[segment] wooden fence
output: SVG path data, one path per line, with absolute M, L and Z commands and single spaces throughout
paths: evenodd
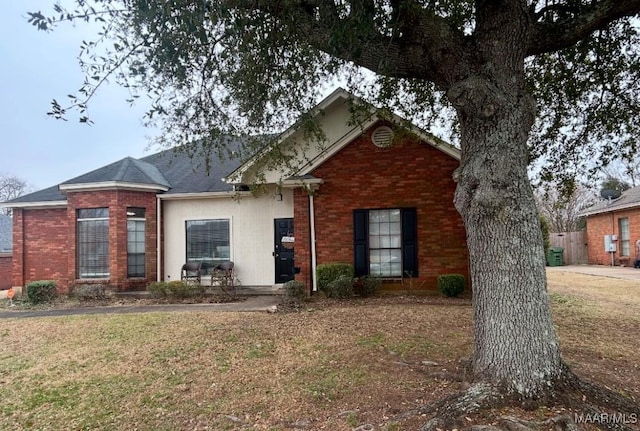
M 587 235 L 586 231 L 578 231 L 574 232 L 550 233 L 550 243 L 551 247 L 563 247 L 563 259 L 565 265 L 588 264 L 587 245 Z

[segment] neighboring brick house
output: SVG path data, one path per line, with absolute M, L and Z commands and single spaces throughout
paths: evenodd
M 640 187 L 635 187 L 623 192 L 617 199 L 604 200 L 581 212 L 581 216 L 586 216 L 587 226 L 587 243 L 588 263 L 602 265 L 622 265 L 627 266 L 632 265 L 637 256 L 635 242 L 640 239 Z
M 244 286 L 272 286 L 296 278 L 315 290 L 315 266 L 321 263 L 352 262 L 358 275 L 375 275 L 408 289 L 435 289 L 438 274 L 463 273 L 469 281 L 467 250 L 463 222 L 453 206 L 454 185 L 453 174 L 459 162 L 459 150 L 419 130 L 399 133 L 394 120 L 380 120 L 373 110 L 355 126 L 351 120 L 351 96 L 340 88 L 318 105 L 314 113 L 327 138 L 322 142 L 310 141 L 304 132 L 294 127 L 282 133 L 274 144 L 282 151 L 294 153 L 293 170 L 266 167 L 270 146 L 248 161 L 210 159 L 209 176 L 202 160 L 169 150 L 137 160 L 129 157 L 51 188 L 15 199 L 7 205 L 14 208 L 13 285 L 20 286 L 38 279 L 55 279 L 63 292 L 78 284 L 105 283 L 119 290 L 140 289 L 153 280 L 179 280 L 182 263 L 197 260 L 210 267 L 224 260 L 234 260 L 237 277 Z M 265 184 L 258 192 L 249 192 L 247 185 L 259 180 Z
M 12 285 L 11 265 L 12 263 L 12 218 L 6 215 L 0 214 L 0 290 L 9 289 Z

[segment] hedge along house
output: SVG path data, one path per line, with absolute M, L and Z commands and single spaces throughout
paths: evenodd
M 602 265 L 622 265 L 627 266 L 632 265 L 636 257 L 635 244 L 636 240 L 640 239 L 640 186 L 626 190 L 616 198 L 606 199 L 582 211 L 580 215 L 586 217 L 587 231 L 587 243 L 588 263 Z
M 188 261 L 201 261 L 207 268 L 226 260 L 234 260 L 236 275 L 244 286 L 268 288 L 295 278 L 315 290 L 315 267 L 319 264 L 337 262 L 353 263 L 358 275 L 376 275 L 392 281 L 411 281 L 405 287 L 435 289 L 438 274 L 460 273 L 468 277 L 468 257 L 462 220 L 453 206 L 454 182 L 452 178 L 460 157 L 457 149 L 421 131 L 401 134 L 394 121 L 379 119 L 371 109 L 356 126 L 352 120 L 352 96 L 340 88 L 324 100 L 312 112 L 325 136 L 321 141 L 308 138 L 303 131 L 293 126 L 243 165 L 236 159 L 211 159 L 208 175 L 203 162 L 171 149 L 140 159 L 127 158 L 56 186 L 12 200 L 5 205 L 14 208 L 13 284 L 20 287 L 34 280 L 54 279 L 64 293 L 79 284 L 95 283 L 108 284 L 119 290 L 143 289 L 150 281 L 179 279 L 181 266 Z M 274 149 L 292 156 L 286 170 L 266 164 Z M 254 192 L 248 191 L 248 186 L 258 181 L 263 185 Z

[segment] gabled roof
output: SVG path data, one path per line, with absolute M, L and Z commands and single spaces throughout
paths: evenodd
M 622 193 L 619 198 L 610 200 L 604 200 L 584 210 L 579 213 L 580 216 L 589 216 L 598 214 L 624 210 L 637 207 L 640 207 L 640 185 L 629 189 L 623 192 Z
M 0 252 L 6 252 L 11 251 L 12 247 L 12 218 L 8 216 L 0 214 Z
M 368 113 L 366 118 L 361 118 L 361 124 L 354 124 L 350 132 L 344 135 L 340 139 L 330 143 L 328 148 L 312 160 L 307 160 L 299 166 L 294 175 L 300 177 L 308 174 L 317 167 L 358 136 L 365 130 L 382 119 L 378 116 L 376 108 L 369 103 L 355 96 L 342 88 L 338 88 L 316 105 L 308 114 L 315 117 L 321 115 L 332 106 L 352 102 L 365 108 L 359 111 L 358 115 Z M 293 124 L 274 141 L 238 167 L 235 171 L 231 172 L 227 175 L 226 180 L 231 183 L 237 181 L 257 162 L 276 146 L 280 145 L 297 132 L 300 124 Z M 423 141 L 454 158 L 460 161 L 461 151 L 452 145 L 413 125 L 410 131 Z M 399 125 L 407 125 L 406 121 L 393 113 L 390 120 Z
M 138 159 L 128 157 L 66 181 L 57 186 L 50 187 L 9 201 L 1 206 L 12 207 L 66 207 L 66 192 L 85 190 L 123 188 L 153 191 L 159 193 L 159 197 L 179 199 L 197 194 L 226 193 L 233 192 L 233 183 L 239 178 L 268 152 L 298 131 L 300 124 L 295 124 L 274 139 L 265 139 L 272 142 L 243 164 L 237 156 L 248 141 L 233 137 L 221 137 L 213 153 L 220 152 L 226 156 L 221 159 L 215 154 L 204 156 L 197 150 L 194 155 L 186 151 L 170 149 Z M 332 140 L 327 149 L 305 160 L 297 167 L 298 171 L 285 180 L 292 184 L 309 183 L 322 180 L 304 177 L 380 119 L 377 115 L 377 110 L 371 105 L 356 98 L 342 88 L 338 88 L 311 110 L 310 115 L 317 116 L 337 107 L 343 109 L 345 104 L 354 101 L 366 107 L 366 115 L 360 125 L 348 126 L 348 132 Z M 451 145 L 418 128 L 412 128 L 411 132 L 418 136 L 421 140 L 454 158 L 460 160 L 460 151 Z M 407 122 L 394 115 L 391 120 L 401 125 Z M 204 157 L 210 158 L 208 164 Z

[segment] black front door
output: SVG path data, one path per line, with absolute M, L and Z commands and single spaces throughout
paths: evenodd
M 274 219 L 274 229 L 275 235 L 274 246 L 275 268 L 275 283 L 284 283 L 294 279 L 294 250 L 293 246 L 294 234 L 294 222 L 292 218 Z

